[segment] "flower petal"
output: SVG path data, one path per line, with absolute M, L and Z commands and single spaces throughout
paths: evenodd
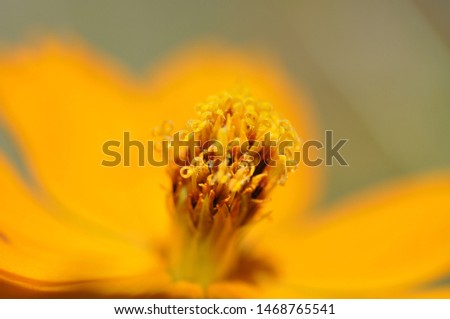
M 165 183 L 164 169 L 152 167 L 138 167 L 136 162 L 130 167 L 124 167 L 123 162 L 114 167 L 104 167 L 101 161 L 112 159 L 101 151 L 104 142 L 111 140 L 123 141 L 123 132 L 130 131 L 132 140 L 147 141 L 154 126 L 162 124 L 156 104 L 145 90 L 140 91 L 126 75 L 79 45 L 65 45 L 49 40 L 35 48 L 18 50 L 0 55 L 0 111 L 18 143 L 35 178 L 46 191 L 63 205 L 91 224 L 101 226 L 141 242 L 164 231 L 167 220 L 165 210 L 165 192 L 160 185 Z
M 215 283 L 209 286 L 207 292 L 207 297 L 210 298 L 228 299 L 245 298 L 259 298 L 261 295 L 259 288 L 251 284 L 239 281 L 230 281 L 226 282 L 221 282 Z
M 159 259 L 150 247 L 139 247 L 121 238 L 77 228 L 73 223 L 68 224 L 59 218 L 52 204 L 32 194 L 0 155 L 0 192 L 7 195 L 2 197 L 0 220 L 0 280 L 29 289 L 51 291 L 85 290 L 111 294 L 120 292 L 141 293 L 160 286 L 161 275 L 153 277 L 148 275 L 157 271 L 161 265 Z M 139 282 L 132 278 L 139 277 Z M 135 285 L 130 284 L 134 280 Z
M 396 296 L 405 295 L 407 291 L 412 291 L 421 285 L 445 276 L 450 272 L 450 174 L 445 171 L 435 174 L 407 179 L 349 199 L 333 207 L 322 220 L 313 223 L 308 231 L 299 234 L 298 229 L 278 229 L 278 236 L 270 236 L 270 240 L 265 242 L 279 253 L 279 263 L 283 272 L 284 284 L 314 296 L 345 297 Z
M 149 297 L 154 298 L 172 298 L 176 299 L 195 298 L 204 298 L 204 290 L 202 286 L 198 284 L 186 281 L 180 281 L 176 282 L 173 282 L 169 284 L 157 293 Z
M 424 289 L 412 292 L 407 296 L 408 298 L 435 299 L 449 299 L 450 297 L 450 286 L 446 284 L 446 286 L 437 287 Z

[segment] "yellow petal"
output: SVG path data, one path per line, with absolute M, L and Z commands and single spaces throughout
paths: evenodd
M 178 299 L 191 298 L 204 298 L 204 289 L 198 284 L 190 282 L 184 281 L 179 281 L 177 282 L 173 282 L 167 285 L 163 288 L 157 293 L 150 297 L 155 298 L 174 298 Z
M 165 193 L 160 184 L 166 183 L 164 169 L 149 167 L 137 167 L 137 161 L 130 167 L 124 167 L 122 163 L 115 167 L 101 166 L 102 160 L 111 158 L 102 153 L 102 144 L 110 140 L 123 141 L 123 131 L 130 131 L 132 140 L 147 141 L 153 127 L 161 124 L 162 119 L 156 102 L 150 99 L 147 91 L 141 90 L 120 70 L 106 62 L 104 58 L 95 56 L 79 44 L 65 45 L 49 40 L 35 47 L 18 50 L 0 55 L 0 112 L 21 148 L 36 179 L 59 203 L 94 227 L 100 226 L 127 237 L 143 242 L 162 232 L 166 228 Z
M 118 237 L 99 235 L 66 223 L 57 216 L 58 212 L 47 202 L 33 195 L 17 177 L 0 155 L 0 193 L 8 196 L 2 196 L 0 220 L 0 279 L 29 289 L 53 291 L 82 289 L 86 291 L 105 293 L 140 293 L 160 286 L 162 278 L 148 275 L 159 270 L 161 263 L 150 247 L 139 247 Z M 139 284 L 134 278 L 139 277 Z M 134 280 L 134 285 L 128 283 Z
M 221 282 L 215 283 L 209 286 L 207 292 L 207 297 L 217 299 L 217 298 L 222 299 L 251 298 L 261 298 L 261 292 L 258 287 L 245 282 L 235 281 L 229 281 L 227 282 Z
M 416 291 L 411 292 L 407 297 L 410 298 L 420 298 L 425 299 L 423 298 L 432 299 L 449 299 L 450 297 L 450 288 L 449 284 L 444 286 L 431 288 L 423 289 Z
M 313 296 L 345 297 L 396 296 L 404 295 L 421 285 L 447 275 L 450 271 L 450 175 L 444 172 L 406 179 L 351 198 L 335 206 L 320 220 L 310 225 L 310 230 L 302 234 L 295 229 L 278 229 L 278 236 L 271 236 L 266 245 L 278 251 L 278 260 L 284 280 L 280 285 L 284 285 L 291 290 L 306 292 Z

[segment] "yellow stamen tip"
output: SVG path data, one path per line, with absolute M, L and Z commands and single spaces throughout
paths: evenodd
M 173 187 L 172 199 L 174 203 L 176 219 L 180 224 L 183 240 L 190 242 L 188 251 L 195 250 L 195 255 L 205 263 L 220 264 L 220 269 L 227 269 L 226 265 L 232 261 L 223 261 L 222 252 L 232 250 L 240 229 L 262 218 L 261 208 L 267 200 L 272 189 L 277 185 L 286 182 L 288 171 L 293 171 L 296 167 L 288 167 L 288 162 L 293 162 L 296 149 L 299 143 L 299 138 L 289 122 L 279 117 L 270 104 L 257 100 L 248 94 L 236 93 L 224 93 L 213 97 L 197 106 L 198 119 L 189 121 L 182 135 L 183 142 L 192 140 L 199 143 L 193 148 L 189 147 L 180 154 L 180 159 L 187 161 L 185 166 L 177 166 L 176 159 L 170 167 Z M 212 277 L 221 277 L 213 270 L 215 266 L 207 268 Z M 201 276 L 193 272 L 190 276 Z

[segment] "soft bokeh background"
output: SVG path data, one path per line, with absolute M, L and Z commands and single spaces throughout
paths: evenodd
M 139 76 L 165 55 L 193 42 L 210 39 L 230 43 L 243 49 L 256 47 L 273 55 L 283 64 L 300 89 L 308 93 L 318 118 L 321 130 L 334 129 L 336 138 L 351 139 L 342 151 L 350 166 L 344 168 L 337 165 L 327 168 L 327 185 L 322 204 L 328 203 L 345 195 L 390 178 L 450 166 L 450 1 L 431 0 L 409 1 L 368 0 L 318 1 L 199 1 L 144 1 L 102 0 L 98 1 L 24 0 L 0 0 L 0 47 L 9 46 L 43 34 L 76 35 L 98 50 L 110 56 Z M 20 163 L 19 157 L 6 131 L 0 125 L 0 146 L 5 149 Z

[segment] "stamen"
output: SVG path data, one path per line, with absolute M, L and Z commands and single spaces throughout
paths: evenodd
M 207 203 L 210 207 L 208 212 L 211 223 L 210 227 L 203 228 L 202 233 L 207 234 L 215 221 L 214 217 L 222 205 L 226 206 L 226 211 L 232 218 L 233 229 L 237 229 L 257 219 L 261 205 L 268 197 L 273 187 L 286 181 L 288 172 L 295 170 L 295 167 L 287 167 L 286 163 L 293 160 L 298 141 L 298 136 L 289 121 L 279 118 L 270 104 L 257 100 L 246 94 L 223 93 L 217 96 L 210 97 L 206 102 L 197 106 L 198 120 L 190 120 L 183 134 L 184 141 L 188 141 L 188 136 L 193 136 L 194 140 L 200 142 L 200 147 L 195 148 L 194 154 L 187 154 L 190 150 L 186 150 L 183 154 L 184 158 L 191 159 L 189 165 L 182 167 L 172 165 L 171 170 L 180 172 L 171 174 L 175 187 L 173 195 L 176 203 L 180 189 L 185 189 L 194 206 L 188 208 L 190 215 L 195 215 L 192 211 L 201 210 L 197 206 Z M 292 145 L 287 147 L 280 151 L 277 147 L 284 141 L 292 141 Z M 273 144 L 267 145 L 267 133 Z M 193 224 L 198 226 L 198 221 Z
M 185 129 L 180 136 L 182 141 L 194 140 L 199 142 L 198 147 L 185 149 L 180 154 L 180 158 L 174 160 L 169 169 L 173 187 L 171 196 L 177 228 L 182 233 L 182 241 L 189 243 L 181 259 L 177 259 L 177 275 L 184 277 L 201 277 L 206 282 L 222 276 L 235 260 L 229 257 L 224 260 L 224 256 L 231 256 L 230 251 L 235 251 L 238 237 L 244 227 L 256 222 L 265 216 L 261 211 L 273 188 L 277 185 L 285 183 L 288 172 L 295 171 L 296 165 L 292 165 L 295 159 L 295 152 L 299 145 L 299 138 L 289 122 L 279 117 L 270 104 L 257 100 L 245 93 L 233 92 L 210 97 L 205 103 L 199 104 L 196 108 L 199 119 L 189 121 Z M 210 265 L 207 278 L 202 274 L 186 273 L 186 268 L 178 265 L 186 262 L 199 263 L 199 259 Z M 166 134 L 170 126 L 166 125 L 160 129 Z M 180 167 L 177 160 L 187 161 L 185 166 Z M 291 141 L 286 147 L 281 148 L 279 144 Z

